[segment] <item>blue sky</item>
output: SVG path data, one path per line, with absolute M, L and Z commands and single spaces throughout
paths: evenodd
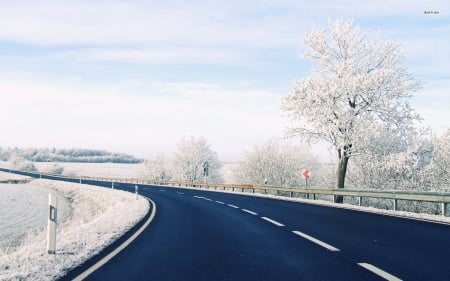
M 326 27 L 329 19 L 351 19 L 372 38 L 380 30 L 382 40 L 397 40 L 402 44 L 406 65 L 415 78 L 424 82 L 424 86 L 411 101 L 412 105 L 424 119 L 423 126 L 430 126 L 437 133 L 450 126 L 449 100 L 450 78 L 450 2 L 445 0 L 433 1 L 302 1 L 298 0 L 226 1 L 58 1 L 54 0 L 24 1 L 0 1 L 0 93 L 2 108 L 0 112 L 1 147 L 52 147 L 63 148 L 78 147 L 106 149 L 134 154 L 140 157 L 150 157 L 156 153 L 173 151 L 178 140 L 185 136 L 204 136 L 224 161 L 240 160 L 243 152 L 271 137 L 282 138 L 284 129 L 288 124 L 279 108 L 281 98 L 290 92 L 293 81 L 307 76 L 310 72 L 310 65 L 298 57 L 303 50 L 302 37 L 314 27 Z M 317 153 L 325 155 L 324 148 L 314 148 Z M 425 11 L 437 12 L 428 15 Z

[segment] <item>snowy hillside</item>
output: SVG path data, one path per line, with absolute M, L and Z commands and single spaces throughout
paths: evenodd
M 0 246 L 0 280 L 52 280 L 62 276 L 67 270 L 76 266 L 97 253 L 129 229 L 145 215 L 149 208 L 148 201 L 141 197 L 137 201 L 134 194 L 121 191 L 85 185 L 44 180 L 34 180 L 28 185 L 0 185 L 0 208 L 5 211 L 0 212 L 0 223 L 6 225 L 0 229 L 0 238 L 3 242 Z M 50 191 L 58 194 L 60 211 L 57 233 L 57 255 L 47 255 L 46 238 L 47 196 Z

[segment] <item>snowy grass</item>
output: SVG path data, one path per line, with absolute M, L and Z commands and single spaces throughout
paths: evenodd
M 145 173 L 145 164 L 131 164 L 109 163 L 57 163 L 57 165 L 63 167 L 64 169 L 63 175 L 72 176 L 106 177 L 115 178 L 138 178 L 142 177 Z M 42 162 L 40 163 L 34 163 L 38 171 L 45 173 L 51 171 L 55 163 L 50 163 Z
M 69 216 L 65 219 L 59 221 L 57 231 L 57 250 L 55 255 L 47 255 L 46 242 L 46 227 L 36 227 L 15 247 L 3 248 L 0 253 L 0 280 L 53 280 L 63 276 L 68 270 L 82 263 L 118 238 L 145 216 L 149 209 L 148 201 L 141 197 L 137 201 L 134 194 L 118 190 L 107 189 L 99 187 L 69 183 L 44 180 L 35 180 L 26 188 L 32 188 L 38 186 L 44 189 L 46 198 L 48 189 L 59 194 L 59 201 L 66 200 L 70 208 Z M 45 218 L 47 215 L 47 208 L 45 208 Z
M 21 175 L 8 173 L 2 172 L 0 172 L 0 181 L 14 180 L 31 179 L 31 177 L 29 177 Z
M 48 193 L 53 191 L 38 185 L 24 184 L 0 184 L 0 210 L 3 210 L 0 214 L 0 250 L 10 250 L 14 249 L 21 244 L 27 233 L 39 230 L 46 226 L 48 213 Z M 58 210 L 58 214 L 62 222 L 66 221 L 71 215 L 71 210 L 69 202 L 63 196 L 59 201 Z

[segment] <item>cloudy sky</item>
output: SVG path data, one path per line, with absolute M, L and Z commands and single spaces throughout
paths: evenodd
M 411 1 L 323 1 L 286 0 L 170 1 L 58 0 L 14 1 L 0 0 L 0 147 L 19 147 L 96 148 L 128 153 L 141 157 L 150 157 L 156 153 L 173 151 L 176 143 L 184 136 L 204 136 L 224 161 L 238 160 L 243 152 L 271 137 L 281 138 L 288 123 L 280 110 L 280 98 L 289 94 L 293 81 L 308 76 L 312 66 L 298 58 L 303 49 L 302 37 L 314 27 L 326 27 L 329 19 L 351 19 L 372 37 L 380 30 L 382 40 L 398 40 L 405 52 L 407 68 L 425 85 L 410 102 L 425 120 L 423 124 L 438 132 L 450 127 L 450 0 Z

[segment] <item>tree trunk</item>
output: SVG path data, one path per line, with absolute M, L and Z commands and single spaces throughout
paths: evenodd
M 349 158 L 350 157 L 345 154 L 347 153 L 343 153 L 343 155 L 340 155 L 339 163 L 337 173 L 337 188 L 344 188 L 345 186 L 345 179 Z M 343 203 L 343 196 L 341 195 L 336 195 L 334 199 L 335 204 L 336 203 Z

